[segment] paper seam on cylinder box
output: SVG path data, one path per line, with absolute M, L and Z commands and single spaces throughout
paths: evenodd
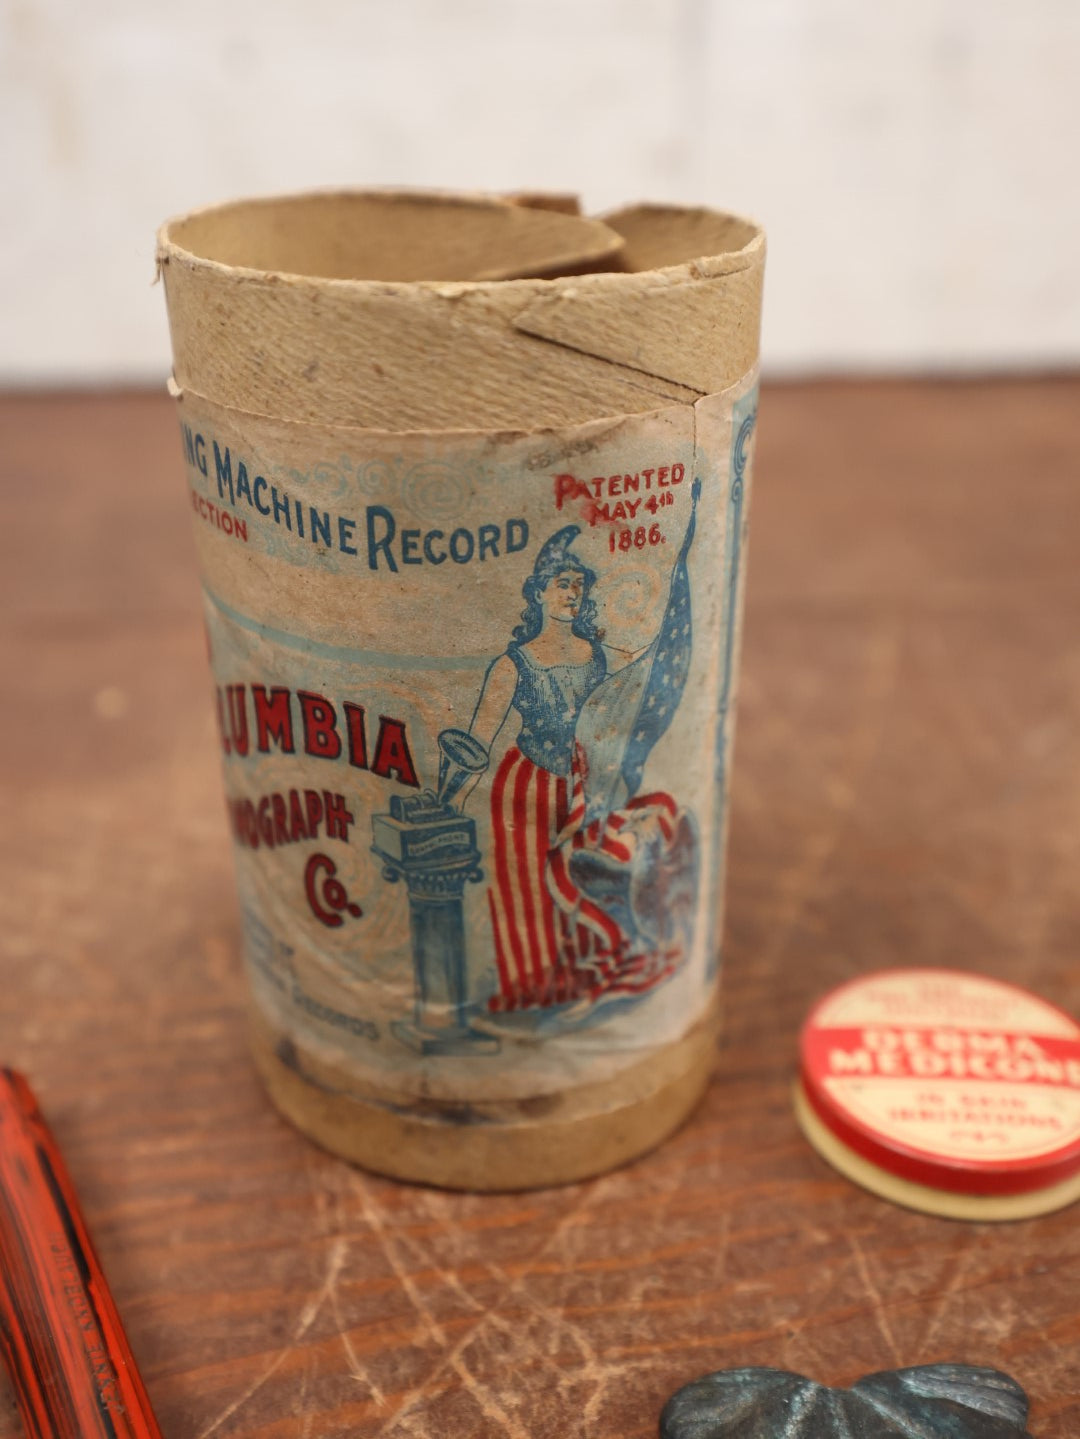
M 197 547 L 249 967 L 257 1008 L 272 1028 L 363 1088 L 475 1102 L 529 1098 L 611 1078 L 644 1055 L 683 1036 L 707 1009 L 715 992 L 735 674 L 757 389 L 755 372 L 717 396 L 557 430 L 390 432 L 285 422 L 224 407 L 175 386 Z

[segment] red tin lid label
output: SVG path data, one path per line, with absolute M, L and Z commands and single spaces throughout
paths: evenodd
M 825 1124 L 852 1149 L 891 1172 L 936 1187 L 975 1194 L 1028 1192 L 1058 1182 L 1080 1169 L 1080 1027 L 1062 1011 L 1009 984 L 965 973 L 929 969 L 885 971 L 852 982 L 829 994 L 814 1008 L 804 1028 L 801 1044 L 802 1078 L 808 1101 Z

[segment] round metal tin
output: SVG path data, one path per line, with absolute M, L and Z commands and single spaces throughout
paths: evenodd
M 1013 985 L 979 975 L 937 968 L 880 971 L 852 981 L 826 995 L 811 1012 L 802 1030 L 796 1112 L 808 1138 L 830 1163 L 864 1186 L 913 1207 L 958 1217 L 1015 1218 L 1058 1208 L 1080 1197 L 1080 1026 L 1063 1011 Z

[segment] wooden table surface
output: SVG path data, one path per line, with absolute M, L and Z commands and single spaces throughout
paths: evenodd
M 0 1055 L 30 1075 L 67 1157 L 166 1439 L 218 1436 L 646 1439 L 672 1389 L 718 1366 L 779 1365 L 839 1384 L 874 1369 L 952 1359 L 1005 1368 L 1029 1389 L 1035 1439 L 1073 1439 L 1080 1430 L 1080 1210 L 1004 1227 L 941 1221 L 896 1209 L 841 1180 L 801 1140 L 788 1105 L 797 1030 L 810 1002 L 827 987 L 871 967 L 918 963 L 968 967 L 1015 979 L 1080 1013 L 1080 379 L 1037 382 L 824 384 L 766 387 L 761 414 L 734 800 L 725 955 L 726 1023 L 718 1077 L 698 1115 L 655 1155 L 592 1183 L 520 1197 L 463 1196 L 398 1185 L 354 1171 L 300 1139 L 267 1104 L 245 1056 L 237 919 L 176 423 L 164 395 L 10 396 L 0 401 L 3 628 Z M 9 1391 L 0 1394 L 0 1439 L 21 1432 Z

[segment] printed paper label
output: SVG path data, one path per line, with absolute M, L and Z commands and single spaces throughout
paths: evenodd
M 829 1104 L 878 1138 L 924 1156 L 977 1165 L 1009 1165 L 1051 1156 L 1080 1144 L 1080 1029 L 1062 1012 L 1015 987 L 984 978 L 929 970 L 882 973 L 844 987 L 818 1007 L 803 1039 L 806 1076 L 827 1095 Z
M 200 566 L 249 965 L 259 1007 L 277 1029 L 361 1078 L 411 1094 L 512 1098 L 605 1078 L 691 1027 L 715 986 L 726 786 L 756 387 L 750 382 L 696 404 L 554 432 L 397 434 L 311 428 L 220 409 L 192 393 L 178 398 Z

